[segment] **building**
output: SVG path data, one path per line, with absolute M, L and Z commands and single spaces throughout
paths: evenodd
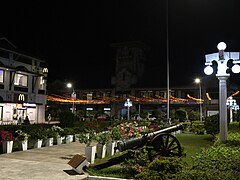
M 46 89 L 47 83 L 47 78 L 48 70 L 45 61 L 25 53 L 18 49 L 9 41 L 5 38 L 0 38 L 0 124 L 16 124 L 24 121 L 27 115 L 31 123 L 45 123 L 45 109 L 47 97 Z
M 146 110 L 151 113 L 155 110 L 167 111 L 167 87 L 161 87 L 161 82 L 154 81 L 159 76 L 159 72 L 153 71 L 148 72 L 145 67 L 146 55 L 148 48 L 145 44 L 137 41 L 132 42 L 120 43 L 112 44 L 111 46 L 115 52 L 115 68 L 113 77 L 111 79 L 112 85 L 113 86 L 107 89 L 75 89 L 77 99 L 73 102 L 76 106 L 76 110 L 91 111 L 95 110 L 103 112 L 111 116 L 119 118 L 127 116 L 127 107 L 124 106 L 125 101 L 129 98 L 132 102 L 131 112 L 138 113 L 142 110 Z M 178 109 L 182 107 L 189 110 L 193 110 L 201 112 L 204 117 L 219 113 L 219 98 L 218 79 L 214 76 L 205 76 L 201 78 L 201 98 L 200 95 L 200 89 L 198 84 L 193 83 L 188 86 L 176 87 L 170 87 L 170 111 Z M 228 96 L 238 93 L 238 88 L 228 81 Z M 71 108 L 72 100 L 66 101 L 63 96 L 59 101 Z M 147 83 L 149 81 L 147 74 L 152 74 L 151 85 L 150 87 Z M 239 102 L 238 96 L 233 97 L 238 101 Z

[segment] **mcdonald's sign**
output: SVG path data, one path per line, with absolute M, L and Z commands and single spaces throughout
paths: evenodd
M 43 68 L 43 73 L 48 73 L 48 68 Z
M 24 94 L 19 94 L 18 99 L 20 101 L 25 101 L 25 97 Z

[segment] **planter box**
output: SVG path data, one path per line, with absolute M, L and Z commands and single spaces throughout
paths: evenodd
M 78 139 L 79 134 L 75 134 L 75 142 L 79 142 L 79 137 Z
M 27 150 L 28 146 L 28 140 L 22 140 L 24 141 L 20 141 L 19 140 L 18 145 L 20 151 L 24 151 Z
M 57 137 L 57 145 L 58 145 L 62 144 L 62 140 L 63 142 L 64 137 L 58 136 Z
M 2 144 L 2 152 L 5 153 L 12 153 L 13 145 L 13 141 L 3 141 Z
M 94 164 L 96 151 L 96 146 L 86 146 L 85 149 L 85 154 L 87 161 L 91 163 L 92 164 Z
M 109 142 L 107 145 L 106 155 L 109 156 L 113 156 L 114 154 L 114 150 L 116 142 Z
M 47 137 L 45 146 L 53 146 L 53 138 L 48 138 Z
M 42 146 L 42 144 L 43 140 L 41 139 L 36 139 L 38 140 L 34 140 L 34 148 L 41 148 Z
M 67 135 L 66 138 L 66 143 L 70 143 L 73 142 L 73 135 Z
M 98 143 L 96 149 L 97 147 L 97 157 L 100 158 L 104 158 L 106 155 L 106 144 L 103 145 L 103 144 Z

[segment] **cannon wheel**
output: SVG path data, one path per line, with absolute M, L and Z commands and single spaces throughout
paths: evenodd
M 164 134 L 160 134 L 155 136 L 150 142 L 147 146 L 152 147 L 148 149 L 149 157 L 149 158 L 152 162 L 154 156 L 168 156 L 166 157 L 172 156 L 176 156 L 181 157 L 182 155 L 182 150 L 181 145 L 177 138 L 174 135 L 165 133 Z

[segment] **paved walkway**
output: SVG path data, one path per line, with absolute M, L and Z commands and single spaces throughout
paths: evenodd
M 47 180 L 45 179 L 52 180 L 64 180 L 87 179 L 86 174 L 80 175 L 76 173 L 72 169 L 72 168 L 68 163 L 73 156 L 77 154 L 84 154 L 84 149 L 85 145 L 78 142 L 72 142 L 72 143 L 50 146 L 52 147 L 44 147 L 37 149 L 30 149 L 26 151 L 17 151 L 12 153 L 6 154 L 0 154 L 0 180 Z

